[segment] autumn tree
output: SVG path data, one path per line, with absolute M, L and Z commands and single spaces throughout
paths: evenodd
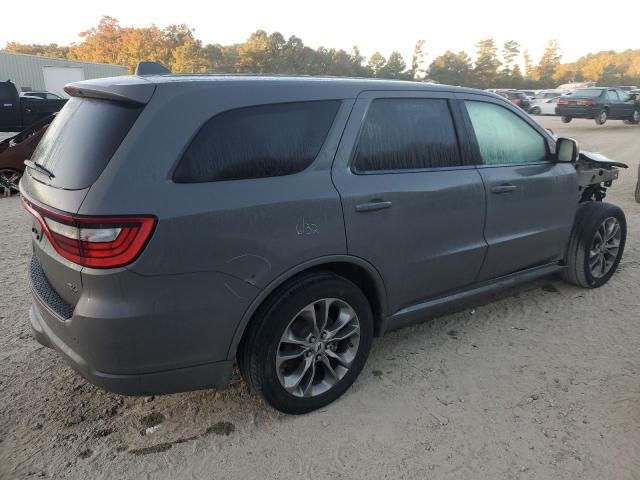
M 81 33 L 80 43 L 67 46 L 55 44 L 23 44 L 10 41 L 4 49 L 9 52 L 123 65 L 133 72 L 137 63 L 143 60 L 157 60 L 176 72 L 273 73 L 373 77 L 396 79 L 421 79 L 426 72 L 430 79 L 443 83 L 487 88 L 497 86 L 517 88 L 540 88 L 573 81 L 592 80 L 604 85 L 640 85 L 640 50 L 604 51 L 588 54 L 571 63 L 560 64 L 561 54 L 557 40 L 547 42 L 540 62 L 535 67 L 527 50 L 523 51 L 524 73 L 520 69 L 517 60 L 521 46 L 514 40 L 505 41 L 500 50 L 502 63 L 498 57 L 498 50 L 493 39 L 484 39 L 478 42 L 475 66 L 466 52 L 446 52 L 436 58 L 424 72 L 424 40 L 416 41 L 409 69 L 400 53 L 394 51 L 387 60 L 377 51 L 367 60 L 356 45 L 350 50 L 320 47 L 314 49 L 304 44 L 301 38 L 294 36 L 285 37 L 279 32 L 268 33 L 262 30 L 252 33 L 245 42 L 228 45 L 202 43 L 188 25 L 176 24 L 160 28 L 154 25 L 143 27 L 122 27 L 116 18 L 104 16 L 97 25 Z
M 43 45 L 39 44 L 21 44 L 17 42 L 8 42 L 4 50 L 8 52 L 27 54 L 41 56 L 57 58 L 67 58 L 69 51 L 69 47 L 65 46 L 60 46 L 56 43 L 46 44 Z
M 80 33 L 79 36 L 83 39 L 81 43 L 70 47 L 69 58 L 88 61 L 115 64 L 121 64 L 122 56 L 123 30 L 117 19 L 107 16 L 103 16 L 97 26 Z

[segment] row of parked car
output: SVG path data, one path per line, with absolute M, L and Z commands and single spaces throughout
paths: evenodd
M 568 123 L 574 118 L 581 118 L 594 119 L 598 125 L 602 125 L 608 120 L 622 120 L 626 123 L 640 124 L 640 89 L 634 86 L 604 87 L 597 87 L 593 86 L 570 91 L 555 89 L 537 91 L 503 90 L 491 90 L 508 99 L 529 113 L 535 115 L 559 115 L 564 123 Z

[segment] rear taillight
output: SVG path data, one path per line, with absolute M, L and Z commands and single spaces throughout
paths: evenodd
M 36 204 L 22 197 L 25 208 L 36 218 L 53 247 L 61 256 L 74 263 L 93 268 L 109 268 L 120 267 L 130 263 L 136 259 L 150 238 L 156 223 L 155 216 L 134 216 L 100 217 L 81 216 L 57 212 Z
M 569 103 L 567 99 L 559 99 L 557 103 L 560 105 L 565 105 Z
M 577 100 L 576 103 L 576 105 L 580 105 L 587 106 L 593 105 L 596 103 L 592 100 Z

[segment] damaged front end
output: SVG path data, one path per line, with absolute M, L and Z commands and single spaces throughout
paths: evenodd
M 581 151 L 575 165 L 578 176 L 579 188 L 580 202 L 591 201 L 602 201 L 606 196 L 607 188 L 611 186 L 613 181 L 617 179 L 619 175 L 619 168 L 629 168 L 626 164 L 612 160 L 601 154 L 596 152 Z

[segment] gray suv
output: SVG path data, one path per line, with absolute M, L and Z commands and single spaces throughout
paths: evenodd
M 555 272 L 586 288 L 602 286 L 614 273 L 624 249 L 626 226 L 623 211 L 601 201 L 622 164 L 582 152 L 571 139 L 555 139 L 520 109 L 496 94 L 468 89 L 408 82 L 353 79 L 246 76 L 140 75 L 79 82 L 66 86 L 71 98 L 53 122 L 32 157 L 20 185 L 24 205 L 33 217 L 30 275 L 34 301 L 29 317 L 38 342 L 56 349 L 81 376 L 108 390 L 124 394 L 167 393 L 227 385 L 235 362 L 249 385 L 275 408 L 288 413 L 304 413 L 330 403 L 348 389 L 363 368 L 374 336 L 462 306 L 489 292 Z

